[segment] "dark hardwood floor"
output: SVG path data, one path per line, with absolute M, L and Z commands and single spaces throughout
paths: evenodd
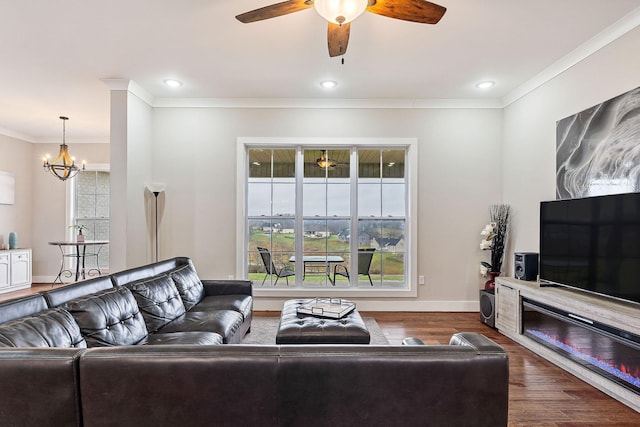
M 502 346 L 509 353 L 510 373 L 509 402 L 509 426 L 582 427 L 592 426 L 605 427 L 640 426 L 640 414 L 510 340 L 493 329 L 479 322 L 479 313 L 451 313 L 441 312 L 419 313 L 395 312 L 363 312 L 362 315 L 375 318 L 391 344 L 400 344 L 403 338 L 410 336 L 420 338 L 427 344 L 447 344 L 452 334 L 463 331 L 482 333 Z M 30 289 L 0 295 L 0 301 L 50 288 L 50 285 L 35 285 Z M 256 312 L 255 316 L 277 316 L 276 312 Z

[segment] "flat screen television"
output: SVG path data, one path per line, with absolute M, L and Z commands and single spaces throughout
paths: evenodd
M 561 285 L 640 304 L 640 193 L 621 194 L 563 200 L 543 201 L 540 206 L 540 280 L 543 285 Z

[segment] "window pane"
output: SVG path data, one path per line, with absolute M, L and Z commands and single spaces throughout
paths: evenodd
M 359 178 L 380 178 L 381 175 L 380 170 L 380 150 L 358 150 L 358 160 Z
M 91 218 L 95 217 L 96 203 L 96 196 L 92 194 L 79 194 L 77 198 L 77 218 Z
M 249 182 L 247 192 L 248 190 L 247 208 L 249 216 L 271 216 L 271 184 L 262 182 Z
M 312 180 L 315 182 L 310 182 L 306 179 L 303 188 L 303 216 L 325 216 L 327 211 L 326 204 L 326 193 L 327 187 L 324 182 L 317 182 L 320 180 Z
M 337 179 L 331 181 L 327 186 L 327 216 L 350 216 L 350 184 L 348 179 Z
M 379 180 L 360 180 L 358 186 L 358 216 L 361 217 L 372 216 L 379 217 L 381 214 L 381 185 Z
M 77 174 L 76 181 L 77 194 L 95 194 L 96 190 L 96 173 L 92 171 L 82 171 Z
M 404 282 L 404 263 L 405 241 L 405 220 L 382 220 L 381 238 L 377 241 L 381 254 L 381 270 L 382 280 L 384 284 L 389 284 L 394 283 L 396 284 Z
M 319 161 L 322 165 L 322 161 L 326 159 L 326 156 L 323 150 L 311 149 L 313 150 L 304 150 L 303 157 L 304 155 L 304 178 L 322 178 L 326 177 L 326 169 L 322 168 L 318 163 Z
M 382 178 L 404 178 L 405 160 L 405 150 L 382 150 Z
M 382 216 L 405 217 L 405 185 L 401 180 L 397 180 L 401 182 L 391 183 L 382 183 Z
M 273 151 L 273 177 L 276 178 L 291 178 L 295 177 L 295 157 L 296 149 L 277 149 Z
M 295 216 L 295 183 L 273 183 L 273 211 L 272 215 L 277 216 Z
M 314 255 L 323 254 L 326 252 L 328 231 L 327 229 L 326 220 L 322 219 L 323 220 L 305 220 L 303 223 L 303 231 L 304 235 L 303 244 L 304 255 Z
M 259 177 L 257 178 L 271 177 L 271 150 L 263 149 L 250 149 L 248 157 L 249 167 L 249 177 Z
M 108 195 L 110 192 L 110 176 L 109 172 L 96 172 L 96 194 L 104 195 Z
M 380 252 L 380 258 L 382 266 L 382 285 L 389 287 L 406 287 L 405 272 L 405 253 L 386 253 Z
M 96 240 L 108 240 L 109 238 L 109 221 L 107 220 L 95 220 L 94 222 L 95 226 L 94 231 L 94 236 Z
M 109 218 L 109 195 L 107 194 L 105 195 L 97 195 L 95 199 L 96 201 L 95 216 L 99 218 Z
M 381 236 L 381 220 L 372 220 L 364 219 L 358 221 L 358 230 L 359 238 L 358 247 L 361 248 L 375 247 L 375 239 Z
M 249 236 L 248 243 L 249 247 L 248 266 L 248 275 L 249 279 L 254 280 L 256 284 L 260 284 L 265 277 L 267 270 L 262 258 L 256 248 L 261 247 L 267 249 L 273 260 L 277 270 L 279 271 L 284 267 L 293 269 L 289 262 L 289 258 L 294 254 L 295 237 L 294 228 L 294 220 L 268 220 L 249 220 Z M 265 286 L 270 286 L 276 281 L 277 277 L 275 273 L 267 277 L 265 282 Z M 281 284 L 279 279 L 277 286 L 283 285 L 286 286 L 286 281 L 283 277 Z M 296 280 L 293 276 L 289 280 Z
M 331 165 L 328 169 L 327 174 L 330 179 L 335 178 L 349 178 L 350 174 L 350 163 L 349 159 L 350 155 L 350 150 L 341 150 L 332 149 L 325 151 Z
M 271 234 L 271 225 L 270 221 L 266 220 L 250 220 L 248 223 L 249 230 L 249 234 L 248 243 L 250 251 L 257 251 L 257 247 L 262 247 L 269 248 L 271 244 L 270 240 Z

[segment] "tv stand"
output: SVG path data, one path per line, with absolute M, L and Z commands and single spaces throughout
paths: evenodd
M 524 334 L 523 327 L 523 315 L 527 315 L 523 308 L 522 299 L 535 301 L 582 318 L 591 320 L 634 335 L 640 335 L 640 306 L 559 286 L 540 286 L 539 282 L 524 281 L 499 276 L 496 280 L 496 315 L 495 324 L 499 332 L 532 351 L 635 410 L 640 412 L 640 394 L 592 370 L 580 363 L 546 346 Z M 636 346 L 629 351 L 637 352 L 640 359 L 640 350 Z

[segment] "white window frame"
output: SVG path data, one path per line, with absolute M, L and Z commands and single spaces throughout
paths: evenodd
M 326 148 L 342 148 L 353 146 L 367 148 L 401 147 L 407 150 L 406 180 L 407 184 L 407 206 L 405 235 L 407 239 L 407 251 L 406 288 L 401 289 L 357 288 L 266 288 L 255 286 L 252 293 L 257 297 L 274 297 L 307 298 L 318 296 L 341 297 L 349 298 L 378 297 L 389 298 L 387 297 L 402 298 L 417 297 L 418 282 L 417 269 L 417 186 L 418 142 L 417 138 L 305 138 L 239 137 L 237 141 L 237 165 L 236 230 L 236 241 L 241 243 L 236 246 L 236 277 L 248 278 L 248 256 L 246 231 L 248 165 L 246 159 L 248 150 L 252 148 L 294 148 L 300 146 Z
M 66 181 L 65 195 L 66 199 L 65 218 L 65 240 L 70 241 L 75 241 L 76 235 L 75 229 L 70 227 L 74 224 L 75 196 L 76 176 Z M 110 172 L 110 164 L 86 164 L 85 169 L 89 171 L 104 172 Z M 76 261 L 68 257 L 65 260 L 65 268 L 75 268 L 75 265 L 70 265 Z M 72 252 L 74 248 L 67 247 L 66 249 L 68 254 Z

